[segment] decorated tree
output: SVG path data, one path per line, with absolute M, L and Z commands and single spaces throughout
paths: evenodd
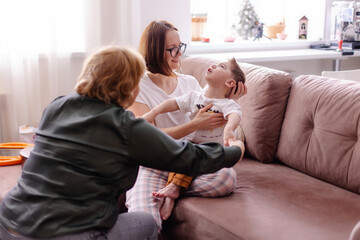
M 259 19 L 255 11 L 253 6 L 250 1 L 251 0 L 242 0 L 239 12 L 238 13 L 237 19 L 236 23 L 233 24 L 233 28 L 236 30 L 237 34 L 243 38 L 244 40 L 248 40 L 251 37 L 253 37 L 253 29 L 256 24 L 259 20 Z

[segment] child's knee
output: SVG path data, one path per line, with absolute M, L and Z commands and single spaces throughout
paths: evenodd
M 225 170 L 227 170 L 225 174 L 227 174 L 227 176 L 226 181 L 224 181 L 227 186 L 227 188 L 229 191 L 229 193 L 233 192 L 235 190 L 236 186 L 237 175 L 235 170 L 232 168 L 228 168 Z

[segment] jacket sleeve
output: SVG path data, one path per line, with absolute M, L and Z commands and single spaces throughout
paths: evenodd
M 217 143 L 194 144 L 188 141 L 181 141 L 175 140 L 144 120 L 142 119 L 132 119 L 129 124 L 128 131 L 128 138 L 129 154 L 133 161 L 140 165 L 161 170 L 173 171 L 185 174 L 191 176 L 195 176 L 207 173 L 215 172 L 224 167 L 231 167 L 238 161 L 241 156 L 241 149 L 235 146 L 231 147 L 224 147 Z

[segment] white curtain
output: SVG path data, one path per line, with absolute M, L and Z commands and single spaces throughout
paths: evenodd
M 0 0 L 0 142 L 21 141 L 19 133 L 19 126 L 39 121 L 43 111 L 50 102 L 58 96 L 68 94 L 72 92 L 78 76 L 81 70 L 83 60 L 89 52 L 101 46 L 109 44 L 127 45 L 137 47 L 140 31 L 139 0 L 19 0 Z

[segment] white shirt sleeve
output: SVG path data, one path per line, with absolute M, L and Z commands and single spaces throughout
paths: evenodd
M 241 119 L 242 114 L 240 105 L 233 100 L 232 99 L 228 99 L 222 109 L 223 111 L 224 118 L 227 120 L 228 115 L 232 113 L 237 113 Z
M 180 111 L 184 113 L 189 112 L 191 112 L 191 107 L 195 99 L 196 95 L 196 91 L 190 91 L 190 92 L 179 97 L 175 98 L 176 101 L 178 105 Z

